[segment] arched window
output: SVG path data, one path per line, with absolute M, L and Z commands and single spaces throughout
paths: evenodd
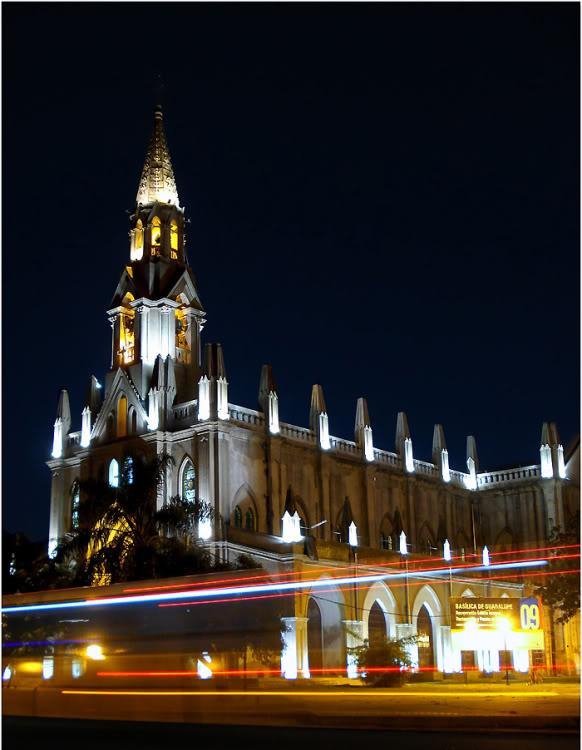
M 242 513 L 240 507 L 237 505 L 234 510 L 234 524 L 235 528 L 242 528 Z
M 156 256 L 157 252 L 157 248 L 159 248 L 161 240 L 161 223 L 159 217 L 155 216 L 152 220 L 151 227 L 151 254 Z
M 107 422 L 106 431 L 106 435 L 108 440 L 113 440 L 115 436 L 115 416 L 113 412 L 108 415 Z
M 123 467 L 123 480 L 125 484 L 133 484 L 134 480 L 134 461 L 131 456 L 127 456 L 124 460 Z
M 178 227 L 176 222 L 172 220 L 170 227 L 170 239 L 171 259 L 177 259 L 178 243 Z
M 79 526 L 79 515 L 80 497 L 80 493 L 79 482 L 76 480 L 73 484 L 71 491 L 71 528 L 76 530 Z
M 253 511 L 249 508 L 246 512 L 245 517 L 245 529 L 247 530 L 254 531 L 254 515 Z
M 393 549 L 393 540 L 390 534 L 381 533 L 380 538 L 380 543 L 381 549 L 392 551 Z
M 117 407 L 117 437 L 125 437 L 127 434 L 127 410 L 128 408 L 127 399 L 123 394 L 119 399 Z
M 181 494 L 183 500 L 194 503 L 196 497 L 195 480 L 196 478 L 194 466 L 189 459 L 184 466 L 182 471 Z
M 116 459 L 112 459 L 109 465 L 108 479 L 110 487 L 119 487 L 119 465 Z
M 132 261 L 141 259 L 143 255 L 144 234 L 143 229 L 143 223 L 139 218 L 133 233 L 133 245 L 130 256 Z

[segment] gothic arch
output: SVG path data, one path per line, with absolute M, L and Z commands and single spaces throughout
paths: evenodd
M 501 530 L 497 536 L 494 543 L 493 548 L 496 552 L 512 551 L 515 546 L 515 536 L 509 527 L 506 527 Z
M 119 396 L 117 402 L 117 431 L 116 433 L 118 438 L 127 436 L 128 414 L 128 397 L 122 392 Z
M 254 530 L 257 531 L 260 526 L 260 519 L 255 494 L 247 483 L 243 483 L 239 488 L 235 494 L 231 506 L 230 515 L 230 519 L 233 526 L 235 525 L 234 520 L 234 516 L 235 508 L 239 508 L 242 515 L 244 529 L 245 523 L 246 511 L 250 508 L 254 516 Z
M 418 553 L 431 555 L 434 554 L 438 554 L 438 548 L 435 534 L 430 524 L 425 520 L 420 527 L 417 536 L 417 548 L 416 550 Z
M 323 645 L 321 659 L 323 668 L 336 667 L 345 663 L 343 621 L 345 617 L 345 602 L 342 590 L 331 582 L 334 580 L 322 575 L 317 581 L 329 581 L 329 585 L 323 586 L 320 595 L 320 589 L 316 587 L 306 591 L 306 596 L 303 603 L 305 617 L 308 617 L 309 601 L 312 597 L 317 604 L 321 618 L 322 641 Z
M 379 543 L 380 549 L 391 551 L 398 550 L 398 540 L 393 521 L 388 511 L 383 517 L 380 523 L 379 530 Z
M 373 584 L 368 590 L 364 599 L 363 606 L 363 635 L 364 639 L 368 639 L 369 617 L 370 611 L 374 603 L 377 602 L 383 612 L 386 625 L 386 633 L 389 639 L 396 637 L 396 615 L 398 611 L 398 606 L 395 597 L 387 586 L 383 583 L 378 581 Z
M 176 494 L 180 495 L 182 498 L 182 487 L 183 483 L 184 473 L 188 465 L 191 464 L 196 472 L 196 465 L 192 457 L 187 453 L 183 457 L 178 469 L 177 476 L 177 490 Z
M 419 590 L 414 600 L 412 610 L 412 620 L 416 628 L 420 611 L 424 606 L 429 615 L 432 629 L 432 637 L 435 661 L 435 667 L 441 672 L 443 668 L 443 648 L 441 636 L 442 614 L 442 606 L 436 593 L 432 587 L 425 584 Z
M 470 588 L 466 588 L 461 594 L 461 598 L 465 597 L 468 598 L 473 598 L 476 596 Z

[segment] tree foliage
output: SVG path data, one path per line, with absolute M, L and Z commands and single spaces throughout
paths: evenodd
M 385 639 L 383 643 L 370 645 L 369 641 L 365 641 L 363 645 L 350 649 L 365 682 L 373 687 L 381 687 L 402 686 L 406 681 L 409 674 L 408 670 L 413 664 L 408 650 L 410 646 L 416 644 L 417 636 L 409 636 L 398 639 Z
M 198 498 L 192 502 L 177 496 L 158 509 L 158 499 L 161 495 L 168 469 L 174 462 L 169 455 L 160 455 L 148 460 L 136 460 L 130 465 L 122 464 L 118 488 L 102 480 L 92 478 L 79 481 L 80 502 L 77 527 L 60 539 L 54 559 L 44 553 L 28 561 L 10 578 L 11 590 L 22 591 L 102 584 L 256 567 L 248 555 L 231 564 L 216 561 L 209 550 L 197 541 L 198 523 L 205 521 L 216 522 L 213 505 Z M 6 567 L 12 558 L 7 558 Z
M 545 572 L 550 573 L 545 577 L 543 585 L 537 587 L 536 594 L 541 596 L 544 603 L 554 608 L 558 611 L 557 623 L 564 623 L 570 620 L 580 609 L 580 575 L 579 571 L 580 563 L 580 512 L 578 511 L 569 518 L 564 531 L 554 528 L 549 540 L 551 546 L 562 546 L 565 550 L 557 550 L 553 557 L 549 557 L 549 566 Z M 568 553 L 573 556 L 565 557 Z

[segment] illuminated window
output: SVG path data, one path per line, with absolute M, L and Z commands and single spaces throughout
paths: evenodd
M 161 240 L 161 223 L 159 217 L 155 216 L 152 221 L 151 230 L 151 240 L 152 254 L 156 254 L 154 248 L 159 248 Z
M 170 227 L 170 239 L 171 259 L 177 259 L 178 243 L 178 227 L 176 222 L 172 220 Z
M 119 465 L 116 459 L 112 459 L 109 465 L 109 471 L 108 480 L 110 486 L 115 488 L 119 486 Z
M 132 246 L 130 256 L 132 261 L 141 259 L 143 255 L 144 234 L 142 221 L 138 219 L 136 226 L 133 232 L 132 241 Z
M 240 507 L 237 505 L 234 510 L 234 524 L 235 528 L 242 528 L 242 513 Z
M 79 526 L 79 517 L 80 495 L 79 482 L 75 481 L 72 488 L 71 493 L 71 525 L 72 529 L 77 529 Z
M 182 477 L 181 495 L 183 500 L 190 502 L 194 502 L 196 497 L 195 484 L 195 470 L 191 461 L 187 461 L 183 468 Z
M 128 456 L 124 459 L 123 470 L 123 479 L 126 484 L 133 484 L 134 480 L 134 462 L 132 456 Z
M 127 412 L 128 408 L 127 399 L 123 394 L 119 399 L 117 409 L 117 437 L 125 437 L 127 433 Z
M 254 529 L 254 515 L 253 511 L 249 508 L 246 512 L 245 517 L 245 529 L 253 531 Z

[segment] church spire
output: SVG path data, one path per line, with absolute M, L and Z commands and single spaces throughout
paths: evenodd
M 149 144 L 135 202 L 139 205 L 150 205 L 157 202 L 171 204 L 179 207 L 179 201 L 176 184 L 163 124 L 163 117 L 161 105 L 157 105 L 154 114 L 154 127 Z

